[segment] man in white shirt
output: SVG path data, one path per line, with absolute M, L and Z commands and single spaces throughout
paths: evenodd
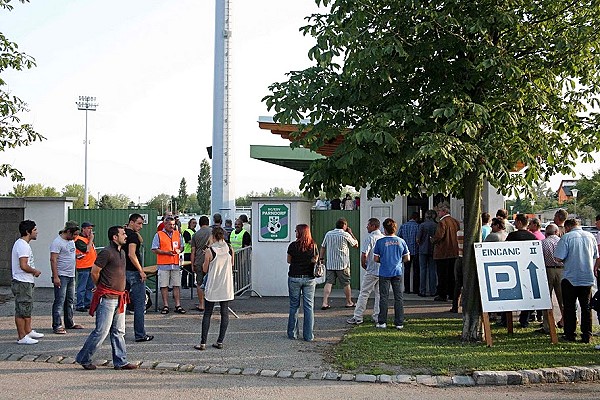
M 326 281 L 323 293 L 323 301 L 321 309 L 324 310 L 331 308 L 328 302 L 333 284 L 338 280 L 344 288 L 344 292 L 346 299 L 346 308 L 354 307 L 351 297 L 350 276 L 350 255 L 349 246 L 358 247 L 358 242 L 352 233 L 345 218 L 340 218 L 336 223 L 336 229 L 327 232 L 324 237 L 320 251 L 320 260 L 323 261 L 326 254 Z
M 19 231 L 21 236 L 14 244 L 12 250 L 12 278 L 11 289 L 15 299 L 15 323 L 18 335 L 17 344 L 29 345 L 36 344 L 44 335 L 35 331 L 31 327 L 31 319 L 33 303 L 33 298 L 34 278 L 39 276 L 41 272 L 35 268 L 33 253 L 29 244 L 30 240 L 36 240 L 38 232 L 34 221 L 26 220 L 19 223 Z
M 366 308 L 367 302 L 370 295 L 374 290 L 375 294 L 375 300 L 373 314 L 373 320 L 376 322 L 379 314 L 379 264 L 374 261 L 374 257 L 373 250 L 378 239 L 384 236 L 380 230 L 380 221 L 376 218 L 370 218 L 367 225 L 368 236 L 364 238 L 361 247 L 361 265 L 365 272 L 361 281 L 361 286 L 353 317 L 347 320 L 347 323 L 357 325 L 363 323 L 363 314 Z

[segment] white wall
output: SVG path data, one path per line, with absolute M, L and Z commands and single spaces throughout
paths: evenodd
M 36 224 L 38 231 L 38 235 L 37 240 L 30 242 L 34 256 L 35 264 L 36 268 L 41 271 L 41 276 L 36 279 L 36 286 L 41 287 L 52 287 L 49 246 L 56 237 L 68 219 L 68 210 L 72 208 L 73 202 L 71 199 L 63 198 L 25 198 L 26 204 L 24 215 L 25 219 L 33 220 Z
M 252 289 L 264 296 L 288 296 L 287 277 L 289 266 L 287 262 L 287 249 L 290 243 L 295 240 L 294 227 L 301 223 L 310 224 L 310 211 L 314 202 L 305 199 L 275 198 L 255 198 L 252 203 L 252 213 L 254 217 L 252 225 Z M 284 242 L 264 242 L 258 240 L 260 233 L 260 213 L 258 208 L 258 204 L 290 204 L 290 219 L 289 223 L 290 235 L 290 241 Z

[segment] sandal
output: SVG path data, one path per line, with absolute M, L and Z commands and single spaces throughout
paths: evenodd
M 168 306 L 164 306 L 161 311 L 161 314 L 168 314 L 169 312 L 170 311 Z
M 200 308 L 200 307 L 198 304 L 195 308 L 195 310 L 196 310 L 200 312 L 204 312 L 204 308 Z
M 194 349 L 199 350 L 201 351 L 206 350 L 206 344 L 198 344 L 200 345 L 196 345 L 195 344 Z
M 176 306 L 174 311 L 177 313 L 181 314 L 185 314 L 186 313 L 186 309 L 185 311 L 181 306 Z
M 84 329 L 84 327 L 83 326 L 79 324 L 76 324 L 70 327 L 65 328 L 67 329 Z
M 55 335 L 56 334 L 66 334 L 67 332 L 63 327 L 59 327 L 61 328 L 58 328 L 53 331 Z
M 223 349 L 223 344 L 221 343 L 214 343 L 216 344 L 212 344 L 212 348 L 213 347 L 217 349 Z

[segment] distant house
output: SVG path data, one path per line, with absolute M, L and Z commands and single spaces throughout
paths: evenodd
M 558 196 L 557 195 L 559 205 L 563 204 L 566 201 L 573 199 L 573 195 L 572 190 L 577 184 L 578 180 L 562 180 L 559 187 L 557 192 Z

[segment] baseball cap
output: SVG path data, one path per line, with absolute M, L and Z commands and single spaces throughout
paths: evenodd
M 90 222 L 86 222 L 88 221 L 81 223 L 81 228 L 92 227 L 96 226 Z

